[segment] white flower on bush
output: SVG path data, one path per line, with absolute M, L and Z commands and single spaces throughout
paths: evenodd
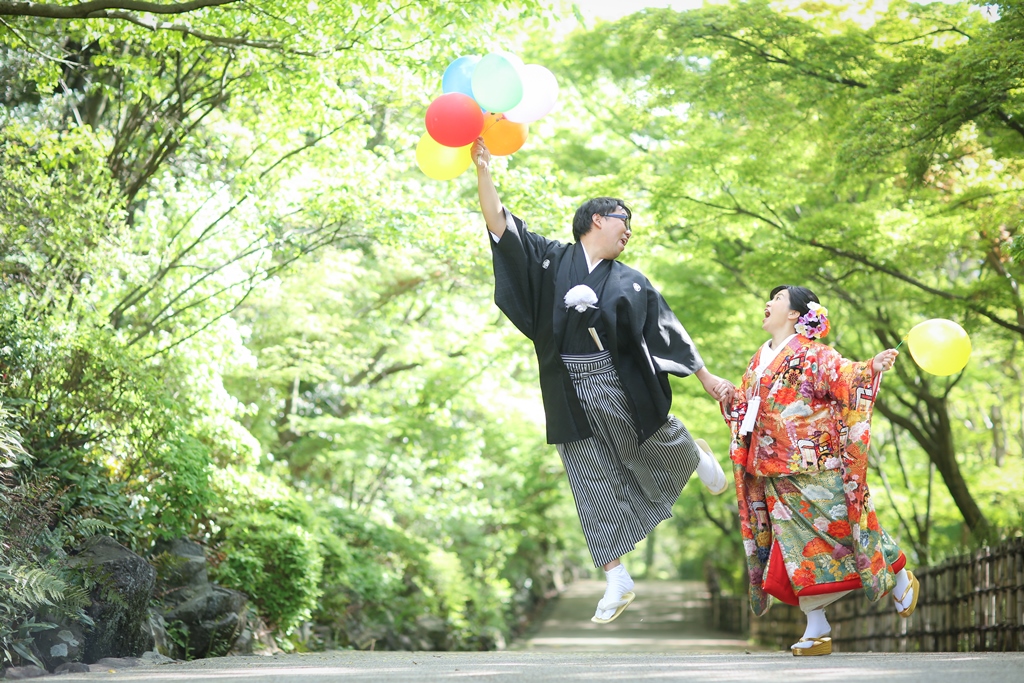
M 577 285 L 569 290 L 564 297 L 564 301 L 567 308 L 574 308 L 578 312 L 583 313 L 589 308 L 597 308 L 598 298 L 595 292 L 589 286 L 583 285 Z

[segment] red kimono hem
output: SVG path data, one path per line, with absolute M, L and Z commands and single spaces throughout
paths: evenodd
M 784 560 L 777 540 L 773 544 L 769 565 L 769 569 L 762 584 L 762 590 L 784 603 L 795 606 L 799 606 L 798 596 L 794 589 L 786 571 Z M 857 589 L 862 587 L 862 581 L 858 578 L 847 580 L 813 585 L 805 587 L 799 592 L 800 596 L 808 597 Z M 906 566 L 906 557 L 901 551 L 898 557 L 891 565 L 891 570 L 896 574 Z

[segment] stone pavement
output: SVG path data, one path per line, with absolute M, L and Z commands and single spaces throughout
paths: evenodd
M 60 676 L 59 681 L 102 681 L 106 683 L 335 683 L 391 683 L 395 682 L 454 683 L 465 680 L 485 680 L 491 683 L 539 683 L 550 681 L 589 683 L 641 682 L 784 683 L 824 683 L 878 681 L 893 683 L 1019 683 L 1024 682 L 1024 653 L 955 653 L 915 654 L 839 653 L 823 657 L 795 658 L 790 653 L 755 649 L 733 635 L 711 632 L 704 626 L 706 605 L 700 584 L 679 582 L 638 582 L 636 600 L 614 623 L 601 626 L 588 621 L 603 592 L 603 582 L 581 581 L 574 584 L 548 611 L 538 628 L 504 652 L 389 652 L 343 651 L 286 655 L 215 658 L 161 665 L 151 664 Z
M 87 674 L 70 674 L 56 678 L 60 681 L 119 683 L 223 683 L 241 681 L 248 683 L 389 683 L 394 682 L 455 683 L 466 680 L 485 680 L 491 683 L 539 683 L 548 681 L 584 683 L 651 682 L 776 683 L 825 683 L 877 681 L 891 683 L 1020 683 L 1024 677 L 1024 653 L 838 654 L 823 657 L 797 658 L 782 652 L 697 655 L 638 653 L 605 654 L 590 652 L 496 652 L 462 653 L 338 651 L 334 652 L 258 657 L 216 658 Z
M 751 646 L 738 635 L 711 631 L 706 625 L 709 607 L 707 589 L 699 582 L 665 581 L 636 581 L 636 600 L 611 624 L 595 624 L 590 620 L 605 588 L 604 581 L 581 580 L 574 583 L 555 601 L 541 620 L 540 626 L 510 646 L 512 651 L 626 653 L 633 652 L 698 653 L 762 651 L 766 648 Z

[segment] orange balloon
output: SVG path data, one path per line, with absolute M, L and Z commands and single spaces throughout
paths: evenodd
M 511 154 L 519 150 L 524 144 L 528 135 L 528 124 L 516 123 L 504 118 L 504 114 L 488 112 L 485 116 L 484 130 L 482 136 L 484 141 L 492 155 L 503 156 Z

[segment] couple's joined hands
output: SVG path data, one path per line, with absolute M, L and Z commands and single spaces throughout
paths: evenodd
M 730 381 L 714 375 L 709 374 L 707 378 L 702 379 L 702 386 L 709 395 L 717 401 L 723 404 L 726 408 L 730 407 L 735 390 L 735 386 Z

